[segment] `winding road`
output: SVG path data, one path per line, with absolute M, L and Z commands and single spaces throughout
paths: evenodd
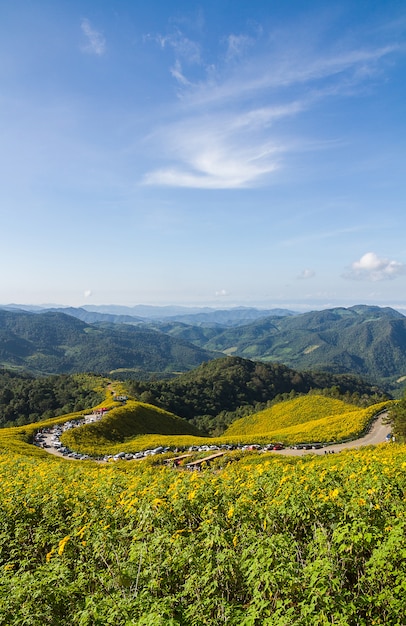
M 308 454 L 315 454 L 319 455 L 333 452 L 335 453 L 347 449 L 354 449 L 369 445 L 376 445 L 387 441 L 387 437 L 391 431 L 390 425 L 383 423 L 388 414 L 384 412 L 379 414 L 372 424 L 368 433 L 361 438 L 343 443 L 330 445 L 320 449 L 316 449 L 306 450 L 302 449 L 298 450 L 287 448 L 271 452 L 275 454 L 294 456 L 300 456 Z M 59 457 L 65 458 L 57 448 L 53 447 L 52 442 L 52 434 L 50 433 L 45 435 L 44 442 L 48 447 L 44 447 L 45 451 Z
M 370 431 L 361 438 L 343 443 L 331 445 L 320 449 L 304 450 L 296 450 L 287 448 L 276 452 L 279 454 L 298 456 L 311 453 L 312 454 L 324 454 L 327 452 L 339 452 L 343 450 L 358 448 L 369 445 L 375 445 L 386 442 L 391 430 L 390 424 L 385 424 L 384 421 L 387 416 L 387 411 L 379 414 L 372 424 Z

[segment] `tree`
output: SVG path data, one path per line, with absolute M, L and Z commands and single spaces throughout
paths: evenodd
M 403 398 L 391 407 L 388 412 L 388 423 L 390 423 L 392 427 L 392 431 L 396 438 L 401 441 L 406 441 L 406 393 L 405 391 Z

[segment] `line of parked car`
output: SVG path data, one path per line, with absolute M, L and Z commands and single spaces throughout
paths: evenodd
M 64 446 L 60 440 L 62 433 L 73 428 L 98 421 L 107 413 L 106 409 L 86 415 L 80 419 L 70 420 L 62 424 L 56 425 L 50 428 L 44 428 L 37 432 L 34 437 L 33 444 L 39 447 L 46 449 L 52 448 L 65 457 L 77 460 L 85 460 L 91 458 L 88 455 L 79 453 L 71 450 L 68 447 Z
M 137 460 L 169 452 L 177 453 L 186 452 L 203 452 L 212 453 L 218 451 L 236 450 L 265 452 L 281 450 L 285 448 L 284 444 L 280 442 L 271 442 L 266 444 L 230 444 L 212 445 L 204 444 L 200 446 L 180 447 L 159 446 L 155 448 L 132 453 L 120 452 L 114 455 L 106 455 L 97 459 L 101 461 Z M 106 412 L 105 408 L 103 411 L 98 412 L 87 415 L 80 419 L 67 421 L 66 423 L 38 431 L 35 436 L 33 444 L 47 449 L 52 448 L 65 457 L 70 459 L 83 460 L 93 458 L 88 455 L 79 453 L 71 450 L 60 442 L 60 438 L 63 432 L 69 429 L 100 420 Z M 291 446 L 291 449 L 304 450 L 320 449 L 325 446 L 321 443 L 316 441 L 316 443 L 302 444 Z

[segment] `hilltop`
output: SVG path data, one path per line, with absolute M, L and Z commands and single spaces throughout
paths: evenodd
M 175 442 L 178 438 L 174 436 L 185 436 L 199 437 L 203 434 L 189 422 L 165 410 L 147 404 L 129 400 L 125 406 L 116 408 L 110 412 L 100 421 L 67 431 L 63 437 L 64 443 L 74 450 L 79 450 L 95 454 L 100 454 L 111 445 L 124 444 L 129 441 L 131 442 L 143 435 L 151 435 L 172 436 Z
M 278 403 L 266 409 L 235 421 L 224 433 L 224 438 L 249 438 L 254 439 L 259 436 L 265 436 L 272 441 L 281 441 L 286 444 L 294 444 L 306 442 L 330 442 L 356 438 L 369 424 L 372 416 L 387 407 L 387 403 L 379 403 L 366 408 L 361 408 L 337 398 L 325 397 L 318 394 L 313 394 Z

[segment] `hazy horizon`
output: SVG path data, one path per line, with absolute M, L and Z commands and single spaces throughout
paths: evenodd
M 34 309 L 43 309 L 56 308 L 60 309 L 69 308 L 85 308 L 89 310 L 99 310 L 104 309 L 114 311 L 140 309 L 178 309 L 186 312 L 193 311 L 207 311 L 241 309 L 256 309 L 260 310 L 279 309 L 299 313 L 337 308 L 350 308 L 354 306 L 375 306 L 383 308 L 387 307 L 392 308 L 402 313 L 406 311 L 406 301 L 402 303 L 379 303 L 351 301 L 347 302 L 338 301 L 328 303 L 324 302 L 302 303 L 298 302 L 274 303 L 239 303 L 222 306 L 218 303 L 195 304 L 173 303 L 138 303 L 130 305 L 115 303 L 104 303 L 94 304 L 84 303 L 81 305 L 76 305 L 52 303 L 41 303 L 37 304 L 8 302 L 0 304 L 0 309 L 8 307 Z

